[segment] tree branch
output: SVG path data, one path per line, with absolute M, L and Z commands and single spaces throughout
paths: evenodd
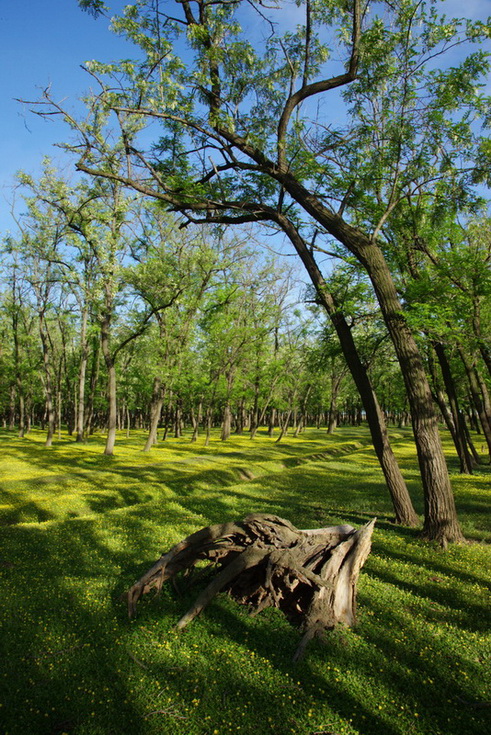
M 348 71 L 341 75 L 309 84 L 305 83 L 305 73 L 303 86 L 287 99 L 277 129 L 277 163 L 280 170 L 286 170 L 285 147 L 285 136 L 291 116 L 298 105 L 306 99 L 310 97 L 350 83 L 356 78 L 359 62 L 359 48 L 361 36 L 361 0 L 354 0 L 353 7 L 352 40 L 351 54 L 348 66 Z

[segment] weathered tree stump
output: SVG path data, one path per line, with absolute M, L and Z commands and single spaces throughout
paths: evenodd
M 357 581 L 360 570 L 369 554 L 375 519 L 357 530 L 348 525 L 311 530 L 299 530 L 286 520 L 273 515 L 251 514 L 242 521 L 206 527 L 185 538 L 166 553 L 127 592 L 129 618 L 134 616 L 139 598 L 153 589 L 158 593 L 165 581 L 174 578 L 178 573 L 191 571 L 197 562 L 205 560 L 216 573 L 194 604 L 177 623 L 177 628 L 183 628 L 197 616 L 220 591 L 227 591 L 240 603 L 249 605 L 255 615 L 270 605 L 279 608 L 292 623 L 300 627 L 303 635 L 294 658 L 301 658 L 310 639 L 335 626 L 338 622 L 350 626 L 355 623 Z

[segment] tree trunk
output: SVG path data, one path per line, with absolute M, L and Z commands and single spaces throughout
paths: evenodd
M 291 409 L 287 411 L 282 423 L 281 424 L 280 429 L 280 433 L 277 439 L 276 438 L 276 443 L 279 443 L 285 435 L 287 433 L 292 413 Z
M 21 439 L 24 437 L 26 432 L 25 423 L 25 404 L 24 397 L 22 389 L 22 386 L 20 386 L 20 392 L 18 392 L 19 398 L 19 428 L 18 435 Z
M 467 444 L 474 460 L 475 464 L 481 464 L 481 458 L 473 443 L 471 435 L 469 429 L 465 420 L 465 416 L 462 414 L 462 419 L 466 437 Z
M 62 414 L 62 395 L 61 388 L 58 388 L 57 393 L 57 410 L 56 408 L 57 423 L 58 439 L 61 440 L 61 436 Z
M 472 394 L 469 392 L 467 399 L 469 404 L 467 411 L 468 416 L 471 429 L 478 434 L 482 434 L 481 426 L 474 405 Z
M 45 443 L 45 447 L 51 447 L 55 430 L 55 416 L 53 396 L 52 375 L 49 340 L 44 319 L 44 313 L 40 312 L 39 317 L 39 327 L 42 346 L 44 373 L 44 379 L 46 402 L 46 411 L 48 427 Z
M 273 380 L 271 385 L 269 394 L 265 402 L 259 415 L 256 417 L 256 411 L 254 411 L 253 416 L 253 420 L 251 423 L 251 431 L 250 438 L 254 439 L 257 433 L 258 428 L 260 427 L 264 420 L 267 410 L 272 399 L 274 394 L 274 390 L 279 378 L 278 374 Z M 272 416 L 275 409 L 272 409 Z M 272 433 L 270 429 L 270 436 L 272 436 Z M 273 423 L 274 425 L 274 418 Z
M 332 435 L 337 427 L 337 400 L 343 375 L 342 372 L 337 375 L 332 374 L 331 379 L 331 392 L 330 403 L 328 413 L 328 425 L 327 434 Z
M 196 415 L 194 415 L 194 410 L 192 415 L 193 423 L 193 432 L 191 440 L 192 442 L 196 442 L 198 437 L 199 431 L 199 426 L 201 422 L 202 418 L 202 411 L 203 403 L 202 398 L 200 398 Z
M 480 299 L 475 297 L 473 304 L 473 315 L 472 320 L 473 330 L 476 337 L 480 353 L 488 372 L 488 377 L 491 377 L 491 352 L 489 342 L 489 340 L 484 337 L 482 333 L 481 316 Z
M 212 421 L 212 414 L 213 408 L 211 403 L 207 408 L 206 415 L 206 429 L 205 442 L 205 446 L 209 445 L 211 431 Z
M 349 626 L 354 624 L 356 617 L 356 589 L 359 572 L 369 554 L 375 519 L 358 530 L 348 525 L 312 530 L 299 530 L 285 520 L 273 515 L 252 514 L 240 522 L 206 527 L 186 538 L 161 557 L 127 592 L 128 611 L 130 618 L 135 615 L 137 600 L 154 588 L 159 592 L 164 582 L 180 572 L 191 570 L 198 561 L 207 560 L 218 572 L 198 597 L 195 603 L 177 623 L 177 628 L 183 628 L 197 616 L 221 590 L 228 591 L 236 600 L 253 608 L 256 614 L 271 606 L 279 608 L 291 622 L 299 626 L 303 635 L 294 657 L 295 661 L 301 658 L 309 641 L 340 623 Z
M 484 362 L 486 366 L 490 377 L 491 377 L 491 352 L 487 345 L 482 344 L 482 341 L 480 344 L 480 352 Z
M 88 354 L 87 328 L 88 316 L 88 310 L 85 306 L 82 315 L 80 342 L 81 352 L 79 368 L 78 383 L 78 403 L 76 421 L 76 442 L 83 442 L 85 438 L 84 432 L 85 424 L 85 384 Z
M 423 488 L 425 508 L 424 535 L 429 539 L 436 540 L 443 544 L 462 541 L 463 537 L 458 520 L 454 498 L 451 486 L 429 384 L 417 345 L 404 317 L 391 274 L 383 255 L 378 247 L 367 240 L 356 244 L 350 248 L 361 260 L 373 284 L 384 319 L 396 351 L 404 381 L 411 411 L 412 424 Z
M 316 198 L 287 171 L 283 170 L 274 174 L 294 199 L 320 224 L 352 253 L 365 269 L 372 283 L 401 368 L 411 412 L 412 423 L 423 487 L 425 507 L 424 533 L 427 538 L 440 541 L 443 545 L 451 540 L 457 542 L 463 539 L 458 519 L 429 385 L 418 348 L 404 316 L 403 311 L 390 270 L 382 252 L 377 243 L 346 222 Z M 294 244 L 312 278 L 313 258 L 303 242 L 303 252 Z M 318 294 L 321 298 L 325 283 L 320 289 L 316 286 Z M 281 215 L 275 215 L 276 221 L 287 220 Z
M 23 439 L 25 432 L 25 411 L 23 386 L 20 362 L 20 352 L 18 328 L 18 320 L 17 305 L 14 300 L 14 307 L 12 315 L 12 327 L 14 343 L 14 364 L 16 389 L 19 407 L 19 423 L 18 436 Z M 15 300 L 15 276 L 14 278 L 13 289 L 14 298 Z
M 437 540 L 444 545 L 448 542 L 460 542 L 463 538 L 457 516 L 454 499 L 429 385 L 417 345 L 402 313 L 402 307 L 398 300 L 392 277 L 381 253 L 377 249 L 370 252 L 370 276 L 378 297 L 382 312 L 396 351 L 404 381 L 410 407 L 413 430 L 423 487 L 425 510 L 424 535 L 429 539 Z
M 182 402 L 181 398 L 177 397 L 175 406 L 174 425 L 174 438 L 180 438 L 182 434 Z
M 297 419 L 297 422 L 294 436 L 298 436 L 298 435 L 303 429 L 304 425 L 306 425 L 307 407 L 308 400 L 313 386 L 308 386 L 304 397 L 302 402 L 302 406 L 301 410 L 300 415 Z
M 117 406 L 116 373 L 115 364 L 110 349 L 110 324 L 111 318 L 109 313 L 105 312 L 101 320 L 101 347 L 108 375 L 107 382 L 108 415 L 107 430 L 107 436 L 104 454 L 109 456 L 113 455 L 116 437 L 117 419 Z
M 459 457 L 461 473 L 472 474 L 473 470 L 473 462 L 468 449 L 463 421 L 463 417 L 459 406 L 458 397 L 450 367 L 446 354 L 444 345 L 439 342 L 433 341 L 432 345 L 439 362 L 444 383 L 449 402 L 451 414 L 453 419 L 454 431 L 449 427 Z
M 230 438 L 231 432 L 231 425 L 232 417 L 230 403 L 228 399 L 227 400 L 223 412 L 223 416 L 221 436 L 221 441 L 225 441 Z
M 260 387 L 259 368 L 260 367 L 256 366 L 256 375 L 254 383 L 254 400 L 250 424 L 250 438 L 253 440 L 257 432 L 259 425 L 259 399 Z
M 488 422 L 491 428 L 491 402 L 489 393 L 487 385 L 483 378 L 480 369 L 476 366 L 475 371 L 483 402 L 484 411 L 488 419 Z
M 10 387 L 10 395 L 9 416 L 8 427 L 9 431 L 13 431 L 15 428 L 16 404 L 16 388 L 13 383 Z
M 241 397 L 237 413 L 237 417 L 235 433 L 242 436 L 246 423 L 245 401 L 244 397 Z
M 99 337 L 94 338 L 94 347 L 92 359 L 90 382 L 90 389 L 87 404 L 87 409 L 85 417 L 84 435 L 86 437 L 92 434 L 93 429 L 94 411 L 94 406 L 95 396 L 99 374 L 100 364 L 100 357 L 101 341 Z
M 234 377 L 232 372 L 228 372 L 226 376 L 227 384 L 227 390 L 225 404 L 223 412 L 223 416 L 221 436 L 221 441 L 225 441 L 230 438 L 232 427 L 231 396 L 234 382 Z
M 279 223 L 290 238 L 306 269 L 316 290 L 318 300 L 328 314 L 337 334 L 343 354 L 364 406 L 374 448 L 385 478 L 395 512 L 396 522 L 413 527 L 420 522 L 413 507 L 406 484 L 394 455 L 389 441 L 385 419 L 372 386 L 366 369 L 358 353 L 351 330 L 342 313 L 337 307 L 325 281 L 312 255 L 296 230 L 286 218 L 280 218 Z
M 491 461 L 491 420 L 487 413 L 475 367 L 468 359 L 463 349 L 459 347 L 459 354 L 463 363 L 466 372 L 473 401 L 487 445 Z
M 157 443 L 157 432 L 165 396 L 166 388 L 162 385 L 160 377 L 156 376 L 154 378 L 150 411 L 150 427 L 149 432 L 144 449 L 143 451 L 148 452 L 153 445 Z

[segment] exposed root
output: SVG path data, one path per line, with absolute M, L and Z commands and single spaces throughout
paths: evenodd
M 201 612 L 220 591 L 227 591 L 240 603 L 249 605 L 253 614 L 271 606 L 279 608 L 289 620 L 300 627 L 304 634 L 295 655 L 296 661 L 302 656 L 309 641 L 340 622 L 349 626 L 354 625 L 356 610 L 356 586 L 359 573 L 370 551 L 372 534 L 376 518 L 357 530 L 348 525 L 310 530 L 299 530 L 286 520 L 273 515 L 251 514 L 242 521 L 209 526 L 191 535 L 177 544 L 160 558 L 127 592 L 128 615 L 133 618 L 139 598 L 153 589 L 159 592 L 166 580 L 173 579 L 179 572 L 191 570 L 198 561 L 207 560 L 218 571 L 191 608 L 178 620 L 177 627 L 182 629 Z

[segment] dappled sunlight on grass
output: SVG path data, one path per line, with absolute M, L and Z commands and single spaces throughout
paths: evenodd
M 146 735 L 312 735 L 319 732 L 340 735 L 475 735 L 486 730 L 491 650 L 489 634 L 490 528 L 489 514 L 490 468 L 483 464 L 474 476 L 452 476 L 463 528 L 473 543 L 442 550 L 418 539 L 418 530 L 394 526 L 389 498 L 365 428 L 342 427 L 333 437 L 314 429 L 276 443 L 263 430 L 253 442 L 245 434 L 222 443 L 215 432 L 208 448 L 188 438 L 170 439 L 143 453 L 144 432 L 118 436 L 115 457 L 103 456 L 104 437 L 99 436 L 82 445 L 66 437 L 45 450 L 41 431 L 23 440 L 0 431 L 0 581 L 2 589 L 2 658 L 0 714 L 5 734 Z M 356 526 L 378 516 L 372 551 L 359 579 L 359 623 L 354 629 L 339 629 L 312 645 L 306 659 L 295 667 L 290 661 L 300 635 L 276 610 L 254 618 L 225 595 L 218 598 L 185 632 L 177 633 L 172 627 L 197 594 L 180 581 L 179 593 L 169 584 L 158 598 L 141 601 L 137 620 L 129 623 L 121 594 L 170 546 L 206 524 L 239 518 L 253 511 L 277 513 L 303 529 L 348 522 Z M 390 433 L 419 514 L 423 510 L 411 431 L 397 429 Z M 455 458 L 448 436 L 443 436 L 452 471 Z

